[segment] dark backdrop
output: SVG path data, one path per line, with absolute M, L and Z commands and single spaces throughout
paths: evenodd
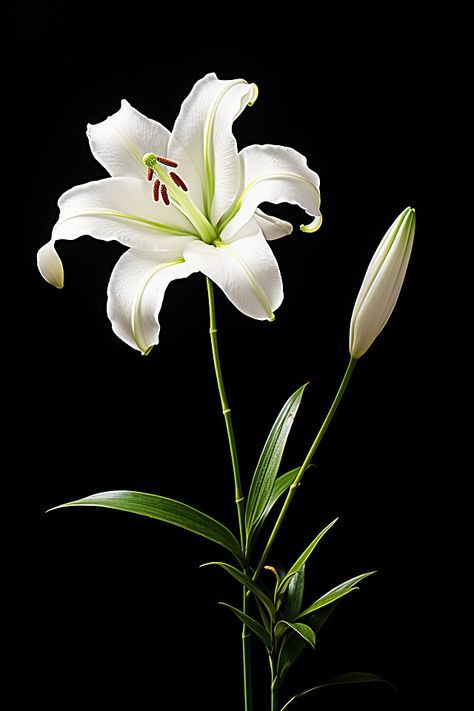
M 224 373 L 235 424 L 244 481 L 248 483 L 266 434 L 285 398 L 305 381 L 311 381 L 284 457 L 287 469 L 300 463 L 330 403 L 346 364 L 349 315 L 368 261 L 389 224 L 407 204 L 417 208 L 416 245 L 401 298 L 387 329 L 357 368 L 346 397 L 291 510 L 270 560 L 287 565 L 327 522 L 338 515 L 340 520 L 313 558 L 308 583 L 312 597 L 352 575 L 375 567 L 379 572 L 342 603 L 321 634 L 317 649 L 288 680 L 284 695 L 335 673 L 354 670 L 377 672 L 397 685 L 398 693 L 381 687 L 329 691 L 298 703 L 300 710 L 356 703 L 370 709 L 427 708 L 439 697 L 440 670 L 448 651 L 443 637 L 447 583 L 435 583 L 440 571 L 450 572 L 441 529 L 448 526 L 441 451 L 444 385 L 432 355 L 440 344 L 439 325 L 450 323 L 444 306 L 449 258 L 450 217 L 445 208 L 462 149 L 458 123 L 461 110 L 452 55 L 451 24 L 463 20 L 439 14 L 431 4 L 345 10 L 335 3 L 313 3 L 314 20 L 304 3 L 287 4 L 284 9 L 198 6 L 190 14 L 184 4 L 145 3 L 76 5 L 51 2 L 38 8 L 4 2 L 4 89 L 12 95 L 6 111 L 7 192 L 2 211 L 13 218 L 3 239 L 15 249 L 15 261 L 4 277 L 8 411 L 7 446 L 12 443 L 12 501 L 6 548 L 12 563 L 14 638 L 10 647 L 18 697 L 68 708 L 72 702 L 99 703 L 102 707 L 239 709 L 239 625 L 216 600 L 238 601 L 237 589 L 219 570 L 197 568 L 220 554 L 211 545 L 162 524 L 115 512 L 71 509 L 44 515 L 48 507 L 101 490 L 127 488 L 174 496 L 234 525 L 231 473 L 210 356 L 205 285 L 200 274 L 169 287 L 161 315 L 162 343 L 145 359 L 114 337 L 106 316 L 106 284 L 122 247 L 86 238 L 59 245 L 67 281 L 62 293 L 43 283 L 35 267 L 35 251 L 47 240 L 57 216 L 56 199 L 70 186 L 106 176 L 89 152 L 84 128 L 118 109 L 121 98 L 170 127 L 193 83 L 209 70 L 226 79 L 241 76 L 258 84 L 261 97 L 234 125 L 239 146 L 265 142 L 294 146 L 321 176 L 323 227 L 315 236 L 299 234 L 272 244 L 282 271 L 286 296 L 273 325 L 248 320 L 217 292 L 217 312 Z M 256 687 L 266 682 L 266 661 L 255 653 Z M 303 214 L 284 205 L 277 212 L 298 225 Z

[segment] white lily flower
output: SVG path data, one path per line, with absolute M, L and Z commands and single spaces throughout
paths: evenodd
M 105 241 L 115 240 L 130 248 L 119 260 L 111 276 L 108 289 L 108 313 L 115 333 L 127 343 L 146 354 L 158 342 L 159 330 L 158 315 L 166 288 L 170 282 L 200 271 L 217 284 L 240 311 L 256 319 L 272 319 L 284 296 L 278 264 L 266 241 L 279 238 L 292 232 L 292 225 L 257 209 L 261 202 L 287 202 L 299 205 L 314 219 L 301 230 L 315 232 L 321 224 L 318 175 L 308 168 L 306 159 L 293 149 L 274 145 L 252 145 L 238 152 L 231 124 L 257 98 L 257 87 L 241 79 L 230 81 L 218 80 L 215 74 L 209 74 L 197 82 L 182 107 L 171 134 L 165 127 L 141 114 L 126 101 L 122 101 L 120 110 L 101 123 L 87 126 L 92 154 L 108 171 L 112 177 L 78 186 L 66 192 L 59 200 L 60 217 L 53 229 L 52 240 L 38 251 L 38 265 L 43 278 L 57 286 L 63 286 L 62 264 L 54 248 L 57 239 L 73 239 L 86 234 Z
M 386 324 L 396 304 L 405 276 L 412 249 L 416 222 L 414 209 L 408 207 L 399 216 L 391 226 L 379 245 L 370 263 L 355 303 L 350 324 L 349 347 L 350 353 L 353 358 L 359 358 L 367 351 Z

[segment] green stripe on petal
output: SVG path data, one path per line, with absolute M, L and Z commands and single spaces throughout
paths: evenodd
M 269 321 L 274 321 L 275 317 L 270 304 L 266 295 L 249 266 L 240 256 L 236 250 L 229 244 L 225 243 L 218 239 L 214 244 L 214 246 L 220 249 L 226 249 L 231 250 L 233 256 L 238 262 L 247 279 L 250 286 L 266 314 Z
M 211 214 L 211 208 L 216 188 L 215 181 L 214 164 L 215 158 L 212 137 L 214 131 L 216 115 L 219 109 L 220 104 L 227 93 L 234 87 L 240 85 L 248 86 L 248 82 L 242 79 L 237 79 L 226 84 L 210 106 L 204 128 L 204 156 L 205 178 L 205 208 L 208 216 Z M 249 86 L 251 93 L 250 98 L 245 104 L 252 107 L 258 97 L 258 88 L 254 83 Z M 231 120 L 235 120 L 241 111 L 239 111 Z
M 321 225 L 320 208 L 319 176 L 309 168 L 305 157 L 290 147 L 266 144 L 246 147 L 239 153 L 242 191 L 236 198 L 233 204 L 225 213 L 218 223 L 218 229 L 223 240 L 228 241 L 255 213 L 262 201 L 277 204 L 285 202 L 300 205 L 313 220 L 302 228 L 304 232 L 314 232 Z
M 170 262 L 159 264 L 147 272 L 137 290 L 132 304 L 131 315 L 131 326 L 133 337 L 138 347 L 141 351 L 143 355 L 147 355 L 151 352 L 153 345 L 149 345 L 146 341 L 142 325 L 141 308 L 142 297 L 147 286 L 153 277 L 165 268 L 179 264 L 184 263 L 185 259 L 181 258 Z
M 108 288 L 107 312 L 116 335 L 133 348 L 146 355 L 150 352 L 152 346 L 158 344 L 160 330 L 159 315 L 167 287 L 172 281 L 188 277 L 195 269 L 185 263 L 181 252 L 164 258 L 158 253 L 146 253 L 135 250 L 129 250 L 120 257 L 112 273 Z
M 100 210 L 90 210 L 88 211 L 78 212 L 70 216 L 67 216 L 59 220 L 58 224 L 62 224 L 78 217 L 93 217 L 116 218 L 139 223 L 142 225 L 169 235 L 194 237 L 197 235 L 194 232 L 181 229 L 141 217 L 116 211 Z

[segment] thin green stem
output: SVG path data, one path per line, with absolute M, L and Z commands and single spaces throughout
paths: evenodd
M 210 336 L 213 360 L 220 400 L 226 427 L 233 472 L 235 500 L 237 509 L 240 539 L 242 552 L 245 548 L 245 527 L 244 518 L 245 510 L 244 506 L 245 500 L 243 493 L 240 476 L 237 452 L 231 416 L 231 410 L 228 403 L 223 379 L 218 347 L 213 284 L 210 279 L 206 276 L 210 319 Z M 244 711 L 252 711 L 251 679 L 250 674 L 250 634 L 248 628 L 243 624 L 242 633 L 243 685 L 244 695 Z M 248 601 L 245 587 L 243 587 L 243 597 L 242 612 L 247 613 Z
M 252 578 L 256 579 L 260 573 L 265 563 L 269 553 L 289 507 L 303 476 L 306 470 L 310 464 L 341 401 L 355 366 L 357 359 L 351 357 L 343 378 L 333 402 L 319 431 L 293 483 L 290 487 L 284 503 L 277 520 L 268 540 L 258 565 Z
M 271 711 L 278 711 L 278 693 L 277 682 L 275 673 L 275 669 L 274 658 L 270 653 L 269 657 L 270 671 L 270 707 Z
M 252 711 L 252 687 L 251 670 L 250 647 L 250 632 L 246 625 L 242 625 L 242 661 L 243 679 L 244 701 L 244 707 L 245 711 Z M 248 612 L 248 600 L 246 587 L 243 585 L 242 592 L 242 610 L 246 615 Z
M 245 539 L 244 532 L 244 500 L 241 483 L 237 452 L 231 417 L 231 410 L 228 403 L 223 380 L 218 347 L 213 282 L 206 276 L 209 306 L 210 322 L 209 330 L 211 342 L 212 354 L 218 389 L 227 433 L 234 479 L 234 489 L 239 525 L 240 540 L 243 547 Z

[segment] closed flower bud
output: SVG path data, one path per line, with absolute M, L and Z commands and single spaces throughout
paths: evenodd
M 405 276 L 413 244 L 415 228 L 415 210 L 409 207 L 402 212 L 389 229 L 378 247 L 369 265 L 354 306 L 350 325 L 349 348 L 352 358 L 359 358 L 367 351 L 386 324 L 396 304 Z

